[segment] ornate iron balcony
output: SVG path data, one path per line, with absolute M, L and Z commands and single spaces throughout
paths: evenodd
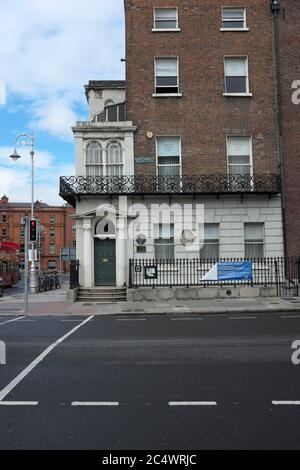
M 281 192 L 281 177 L 277 174 L 243 175 L 230 175 L 219 174 L 215 175 L 181 176 L 155 176 L 147 175 L 125 176 L 72 176 L 60 178 L 60 196 L 72 205 L 75 205 L 75 200 L 76 196 L 109 194 L 114 195 L 147 195 L 170 194 L 210 194 L 253 193 L 276 194 Z

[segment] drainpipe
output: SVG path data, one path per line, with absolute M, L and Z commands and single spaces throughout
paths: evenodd
M 279 30 L 278 21 L 281 8 L 281 0 L 271 0 L 271 10 L 273 14 L 274 27 L 275 47 L 276 66 L 277 94 L 278 113 L 279 135 L 279 146 L 280 164 L 281 182 L 282 186 L 281 191 L 282 222 L 283 226 L 284 255 L 287 259 L 287 244 L 286 221 L 285 187 L 285 158 L 284 145 L 283 128 L 282 105 L 282 92 L 281 69 L 280 53 L 279 36 Z

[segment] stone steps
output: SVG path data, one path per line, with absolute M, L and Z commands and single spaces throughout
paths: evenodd
M 124 289 L 118 288 L 81 288 L 77 295 L 77 301 L 88 302 L 94 302 L 107 303 L 125 301 L 127 300 L 127 291 L 125 287 Z

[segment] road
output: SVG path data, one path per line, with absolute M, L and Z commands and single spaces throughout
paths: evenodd
M 5 341 L 7 349 L 7 364 L 0 366 L 0 449 L 143 449 L 147 450 L 164 449 L 300 449 L 300 367 L 291 364 L 292 343 L 300 337 L 300 314 L 275 314 L 262 315 L 223 315 L 189 316 L 185 315 L 93 317 L 0 317 L 0 340 Z

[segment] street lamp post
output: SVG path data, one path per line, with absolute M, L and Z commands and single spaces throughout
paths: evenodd
M 22 133 L 16 137 L 15 142 L 15 146 L 13 154 L 9 157 L 15 161 L 19 160 L 21 157 L 17 151 L 17 146 L 19 142 L 22 145 L 30 145 L 31 169 L 31 219 L 34 219 L 34 154 L 35 156 L 34 147 L 34 134 L 33 132 L 29 134 Z M 35 240 L 30 242 L 31 253 L 30 262 L 31 260 L 30 266 L 29 287 L 30 293 L 38 293 L 38 274 L 36 268 L 36 244 Z

